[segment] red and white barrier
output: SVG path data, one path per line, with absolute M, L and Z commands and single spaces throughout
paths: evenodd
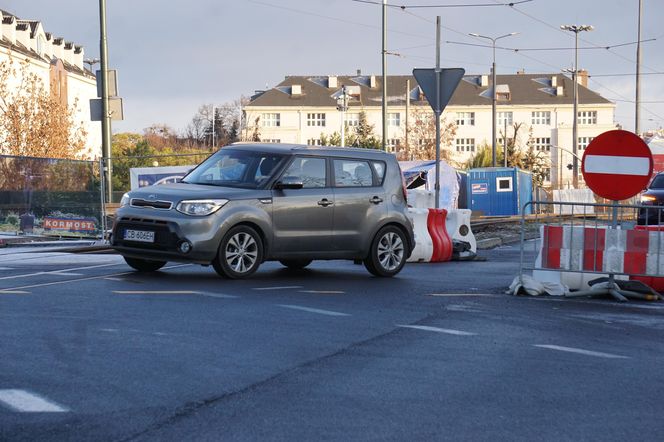
M 470 209 L 456 209 L 448 211 L 446 222 L 446 228 L 452 240 L 464 241 L 470 244 L 470 249 L 473 253 L 477 253 L 477 241 L 470 227 L 471 211 Z
M 409 208 L 408 211 L 413 221 L 416 244 L 408 262 L 441 262 L 451 260 L 453 251 L 452 240 L 447 231 L 446 224 L 447 211 L 444 209 L 415 209 Z
M 629 275 L 664 275 L 664 232 L 646 230 L 637 228 L 633 230 L 611 229 L 603 227 L 563 226 L 541 226 L 540 233 L 542 238 L 540 252 L 536 262 L 536 268 L 556 270 L 536 270 L 533 275 L 534 279 L 562 283 L 573 289 L 586 289 L 588 281 L 601 276 L 595 273 L 573 273 L 564 271 L 615 273 L 617 279 L 627 279 Z

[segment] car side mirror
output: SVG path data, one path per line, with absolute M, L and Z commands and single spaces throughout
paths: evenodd
M 290 189 L 302 189 L 304 185 L 303 180 L 299 177 L 289 176 L 285 176 L 275 184 L 275 189 L 279 190 Z

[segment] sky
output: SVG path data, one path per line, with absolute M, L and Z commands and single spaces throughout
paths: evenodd
M 382 0 L 107 0 L 109 67 L 118 70 L 120 96 L 124 99 L 125 122 L 113 122 L 113 132 L 139 132 L 153 124 L 164 124 L 182 132 L 201 104 L 222 104 L 278 84 L 287 75 L 352 75 L 359 69 L 364 74 L 381 75 Z M 509 6 L 506 0 L 389 0 L 387 18 L 387 75 L 410 74 L 415 67 L 424 68 L 435 66 L 435 16 L 441 16 L 441 67 L 464 67 L 468 74 L 490 73 L 492 48 L 480 46 L 491 42 L 469 36 L 469 32 L 494 37 L 518 31 L 518 35 L 498 40 L 496 56 L 497 73 L 557 73 L 574 66 L 574 33 L 560 31 L 560 24 L 592 24 L 595 30 L 579 34 L 579 68 L 590 71 L 589 87 L 617 104 L 616 121 L 628 130 L 634 130 L 636 51 L 639 0 L 534 0 Z M 23 19 L 41 20 L 46 31 L 84 46 L 86 59 L 99 57 L 99 2 L 92 0 L 2 0 L 0 7 Z M 643 0 L 642 41 L 641 130 L 664 127 L 664 13 L 664 0 Z

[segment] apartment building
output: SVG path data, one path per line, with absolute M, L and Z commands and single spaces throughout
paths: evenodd
M 351 129 L 358 124 L 360 112 L 364 112 L 378 137 L 382 137 L 382 78 L 375 75 L 363 75 L 359 72 L 353 76 L 289 76 L 276 86 L 266 91 L 258 91 L 244 110 L 249 132 L 256 125 L 262 141 L 289 143 L 320 144 L 322 134 L 328 136 L 341 131 L 342 114 L 336 107 L 344 89 L 350 97 L 345 115 L 346 129 Z M 572 182 L 572 171 L 566 167 L 572 163 L 573 81 L 562 74 L 532 74 L 519 73 L 511 75 L 498 75 L 496 92 L 498 136 L 504 133 L 507 123 L 507 138 L 514 138 L 514 124 L 521 124 L 515 145 L 525 147 L 528 142 L 546 155 L 550 169 L 545 185 L 555 188 L 566 187 Z M 450 144 L 441 148 L 448 150 L 454 163 L 461 165 L 474 155 L 482 145 L 491 145 L 492 127 L 492 91 L 489 75 L 466 75 L 460 83 L 441 117 L 445 123 L 455 123 L 456 132 Z M 404 144 L 407 130 L 416 115 L 421 115 L 430 111 L 430 106 L 413 76 L 387 76 L 387 144 L 392 152 Z M 579 75 L 578 100 L 578 155 L 582 156 L 583 150 L 594 137 L 603 132 L 615 128 L 614 116 L 615 104 L 587 88 L 587 72 L 581 71 Z M 424 142 L 412 139 L 412 134 L 407 137 L 411 143 Z
M 18 65 L 27 60 L 29 71 L 38 75 L 45 87 L 53 93 L 57 93 L 61 100 L 70 107 L 77 103 L 74 115 L 75 121 L 81 121 L 87 134 L 86 148 L 91 149 L 92 156 L 101 156 L 101 123 L 91 121 L 89 100 L 97 97 L 97 88 L 95 76 L 84 65 L 84 50 L 81 46 L 45 31 L 41 22 L 36 20 L 23 20 L 6 11 L 0 10 L 0 62 L 12 60 Z M 58 87 L 57 91 L 50 90 L 53 86 Z

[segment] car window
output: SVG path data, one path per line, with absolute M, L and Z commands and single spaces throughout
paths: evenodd
M 301 179 L 303 183 L 303 188 L 313 188 L 326 187 L 326 162 L 325 158 L 296 157 L 284 173 L 283 176 L 293 177 Z
M 657 175 L 652 182 L 649 188 L 654 189 L 664 189 L 664 175 Z
M 334 165 L 335 183 L 335 187 L 369 187 L 373 186 L 373 175 L 368 161 L 354 160 L 336 159 L 332 161 Z
M 227 149 L 223 149 L 210 157 L 181 180 L 186 183 L 208 185 L 248 188 L 254 189 L 263 186 L 270 177 L 276 170 L 278 165 L 285 156 L 261 152 Z
M 384 162 L 382 161 L 372 161 L 372 166 L 377 177 L 379 182 L 382 183 L 385 176 L 386 166 Z

